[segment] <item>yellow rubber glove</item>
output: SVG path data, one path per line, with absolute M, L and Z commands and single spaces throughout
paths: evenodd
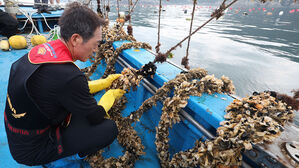
M 107 91 L 101 98 L 98 104 L 99 105 L 101 105 L 105 110 L 108 118 L 110 118 L 110 114 L 109 116 L 108 112 L 111 108 L 115 101 L 117 99 L 121 98 L 126 91 L 125 91 L 121 89 L 111 89 Z
M 116 79 L 122 75 L 120 74 L 112 74 L 107 77 L 108 78 L 95 80 L 92 81 L 88 81 L 88 85 L 90 90 L 91 95 L 92 94 L 107 88 L 111 86 L 112 82 Z

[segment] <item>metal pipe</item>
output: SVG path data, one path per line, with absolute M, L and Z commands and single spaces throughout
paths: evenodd
M 198 129 L 209 139 L 211 139 L 215 137 L 215 136 L 208 131 L 200 124 L 189 114 L 184 110 L 181 110 L 180 113 L 183 117 L 187 120 Z

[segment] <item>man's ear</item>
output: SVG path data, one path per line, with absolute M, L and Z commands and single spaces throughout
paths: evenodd
M 70 39 L 70 42 L 73 47 L 75 47 L 79 45 L 80 44 L 82 44 L 83 40 L 82 36 L 80 36 L 80 35 L 76 33 L 72 35 Z

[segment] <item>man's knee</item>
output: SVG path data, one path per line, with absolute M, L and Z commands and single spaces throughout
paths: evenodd
M 116 137 L 118 134 L 118 129 L 116 124 L 115 121 L 111 120 L 106 120 L 107 123 L 106 123 L 108 126 L 110 134 L 110 136 L 112 140 L 113 141 Z
M 97 144 L 97 148 L 94 148 L 98 150 L 99 150 L 111 144 L 116 138 L 118 134 L 118 130 L 115 121 L 111 120 L 104 120 L 103 123 L 102 123 L 98 126 L 101 127 L 99 130 L 103 131 L 103 129 L 105 129 L 104 132 L 101 133 L 100 136 L 96 137 L 99 138 L 95 141 Z

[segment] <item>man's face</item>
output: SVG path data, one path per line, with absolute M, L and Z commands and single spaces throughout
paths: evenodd
M 101 27 L 98 27 L 95 31 L 93 37 L 88 40 L 89 41 L 83 42 L 83 39 L 74 49 L 74 56 L 75 60 L 79 60 L 83 62 L 87 61 L 92 54 L 98 50 L 98 46 L 100 42 L 102 39 L 102 32 Z

